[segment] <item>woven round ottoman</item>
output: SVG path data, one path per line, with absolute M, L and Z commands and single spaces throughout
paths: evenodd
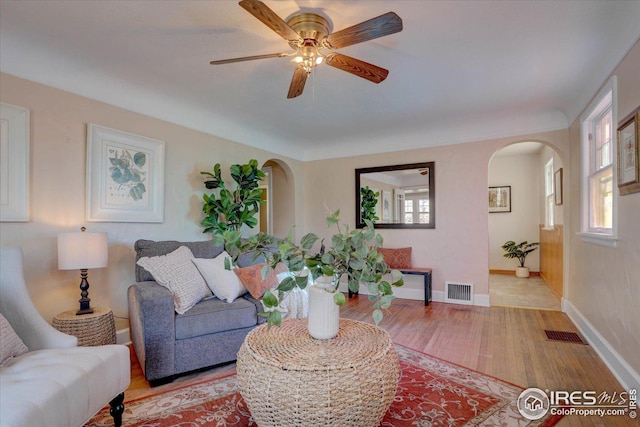
M 366 323 L 341 318 L 338 336 L 328 340 L 318 340 L 311 337 L 307 329 L 307 319 L 288 319 L 283 321 L 281 327 L 272 327 L 269 331 L 265 323 L 249 333 L 239 351 L 237 359 L 237 374 L 240 391 L 258 427 L 312 426 L 367 427 L 379 426 L 395 395 L 400 373 L 397 354 L 389 336 L 383 329 Z

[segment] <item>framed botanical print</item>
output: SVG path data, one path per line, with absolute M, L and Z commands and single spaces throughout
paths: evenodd
M 87 221 L 106 222 L 163 222 L 164 166 L 164 141 L 146 137 L 89 123 L 87 143 L 87 196 L 86 217 Z
M 29 135 L 30 119 L 29 109 L 5 103 L 0 103 L 0 222 L 26 222 L 30 221 L 29 172 L 30 157 L 29 153 L 30 139 Z
M 383 190 L 381 191 L 382 211 L 382 220 L 385 222 L 390 222 L 393 220 L 392 211 L 393 213 L 392 202 L 392 195 L 391 191 Z
M 621 195 L 633 193 L 640 191 L 640 163 L 639 134 L 640 106 L 632 114 L 623 120 L 618 128 L 617 133 L 618 162 L 617 169 L 618 187 Z

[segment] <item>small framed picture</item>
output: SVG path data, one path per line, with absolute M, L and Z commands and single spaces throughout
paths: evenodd
M 496 187 L 489 187 L 489 212 L 492 213 L 511 212 L 511 186 L 500 186 Z
M 154 139 L 89 123 L 87 139 L 87 193 L 86 220 L 97 222 L 163 222 L 164 168 L 164 141 Z
M 617 170 L 618 176 L 618 186 L 620 195 L 624 195 L 640 191 L 640 163 L 639 134 L 640 106 L 632 114 L 623 120 L 617 130 L 618 166 Z
M 383 222 L 392 222 L 392 195 L 391 191 L 381 190 L 382 210 L 382 218 Z
M 554 189 L 555 205 L 557 206 L 563 204 L 563 168 L 559 168 L 554 174 Z

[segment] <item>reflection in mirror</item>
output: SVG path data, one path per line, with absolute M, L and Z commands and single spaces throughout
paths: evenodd
M 365 226 L 364 219 L 371 219 L 374 223 L 376 228 L 435 228 L 435 162 L 425 162 L 409 164 L 356 169 L 356 225 L 359 229 Z

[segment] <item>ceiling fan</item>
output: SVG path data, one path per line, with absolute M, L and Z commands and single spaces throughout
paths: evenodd
M 379 83 L 385 80 L 389 71 L 375 65 L 338 53 L 323 53 L 323 49 L 330 50 L 345 47 L 402 31 L 402 19 L 392 11 L 339 31 L 330 33 L 330 25 L 327 19 L 315 13 L 301 13 L 293 15 L 286 22 L 262 2 L 258 0 L 242 0 L 238 4 L 287 41 L 295 52 L 266 54 L 211 61 L 210 64 L 217 65 L 261 59 L 281 57 L 293 57 L 293 62 L 297 63 L 288 93 L 287 98 L 294 98 L 302 94 L 307 79 L 312 70 L 323 62 L 329 65 L 375 83 Z

